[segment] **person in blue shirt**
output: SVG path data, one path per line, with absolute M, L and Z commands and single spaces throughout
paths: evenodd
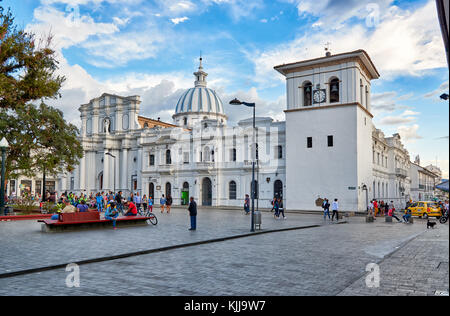
M 165 203 L 166 205 L 166 200 L 164 196 L 164 193 L 160 199 L 161 213 L 164 213 Z
M 113 201 L 111 201 L 105 213 L 105 219 L 114 221 L 113 222 L 113 229 L 116 230 L 116 220 L 119 214 L 118 209 L 117 211 L 116 203 Z
M 88 206 L 85 201 L 86 200 L 81 200 L 81 203 L 77 205 L 78 212 L 88 212 Z
M 96 200 L 97 210 L 100 212 L 104 211 L 103 210 L 103 198 L 101 194 L 99 193 L 98 192 L 96 196 Z

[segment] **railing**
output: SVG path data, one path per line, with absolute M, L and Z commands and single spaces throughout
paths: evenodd
M 400 168 L 396 168 L 395 171 L 397 176 L 404 177 L 406 178 L 408 175 L 408 174 L 407 170 Z

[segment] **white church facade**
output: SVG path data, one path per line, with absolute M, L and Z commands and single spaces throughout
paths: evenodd
M 379 78 L 379 73 L 365 51 L 359 50 L 275 67 L 275 69 L 286 77 L 287 93 L 286 121 L 277 122 L 267 117 L 256 117 L 257 168 L 256 187 L 259 207 L 268 208 L 273 196 L 282 196 L 287 210 L 322 210 L 315 203 L 317 198 L 339 199 L 341 211 L 366 211 L 367 199 L 393 199 L 400 204 L 409 197 L 409 154 L 401 143 L 399 135 L 387 138 L 373 126 L 371 108 L 371 81 Z M 176 206 L 186 204 L 188 196 L 192 196 L 203 206 L 242 206 L 246 194 L 250 194 L 252 177 L 252 119 L 241 120 L 236 126 L 228 126 L 224 104 L 217 93 L 208 87 L 201 59 L 200 66 L 196 73 L 194 87 L 183 93 L 175 107 L 172 124 L 140 116 L 141 101 L 139 96 L 124 97 L 105 94 L 80 107 L 82 125 L 80 138 L 85 154 L 75 172 L 61 176 L 57 183 L 57 191 L 83 193 L 121 190 L 126 197 L 133 191 L 152 196 L 157 204 L 162 194 L 172 196 Z

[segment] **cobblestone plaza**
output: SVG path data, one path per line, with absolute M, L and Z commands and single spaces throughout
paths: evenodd
M 448 291 L 449 269 L 449 233 L 448 224 L 427 230 L 425 221 L 416 220 L 414 224 L 386 223 L 382 217 L 372 224 L 366 224 L 363 217 L 347 217 L 339 225 L 324 220 L 320 215 L 288 213 L 287 220 L 274 220 L 271 213 L 264 212 L 262 231 L 267 233 L 248 236 L 250 218 L 235 210 L 199 209 L 198 231 L 188 232 L 188 217 L 185 209 L 174 209 L 170 215 L 157 213 L 159 220 L 158 226 L 99 230 L 49 234 L 40 231 L 40 224 L 34 221 L 0 222 L 0 235 L 2 242 L 0 253 L 0 295 L 191 295 L 195 296 L 224 295 L 275 295 L 435 295 L 436 291 Z M 8 273 L 155 249 L 177 245 L 181 247 L 125 258 L 80 265 L 80 287 L 69 288 L 65 285 L 68 272 L 63 268 L 9 276 Z M 380 271 L 380 287 L 372 288 L 366 287 L 366 266 L 371 263 L 379 264 Z M 220 238 L 224 240 L 185 247 L 181 245 L 211 240 Z

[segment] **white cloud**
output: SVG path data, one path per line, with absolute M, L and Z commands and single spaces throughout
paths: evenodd
M 425 98 L 430 98 L 438 100 L 439 96 L 443 94 L 444 93 L 448 93 L 449 89 L 449 80 L 447 80 L 440 85 L 439 88 L 424 95 Z
M 421 138 L 423 137 L 418 134 L 419 125 L 415 124 L 411 126 L 400 126 L 396 129 L 400 135 L 402 139 L 405 143 L 412 143 L 419 139 L 423 139 Z
M 172 23 L 174 23 L 176 25 L 178 24 L 186 21 L 190 19 L 187 17 L 182 17 L 180 18 L 175 18 L 171 19 Z

